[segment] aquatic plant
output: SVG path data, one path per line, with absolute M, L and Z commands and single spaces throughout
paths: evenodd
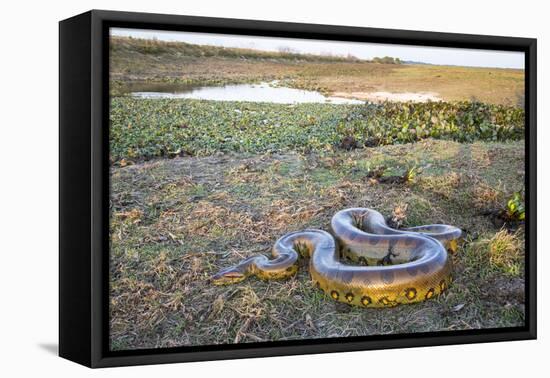
M 172 157 L 180 155 L 210 155 L 217 152 L 239 152 L 262 153 L 291 151 L 308 152 L 313 150 L 327 151 L 344 146 L 342 140 L 353 140 L 355 148 L 416 142 L 428 138 L 452 140 L 461 142 L 518 140 L 524 138 L 524 111 L 517 107 L 469 102 L 393 103 L 354 105 L 318 104 L 285 104 L 211 101 L 184 99 L 140 99 L 128 97 L 113 97 L 111 103 L 110 124 L 111 160 L 117 162 L 123 159 L 133 161 L 161 157 Z

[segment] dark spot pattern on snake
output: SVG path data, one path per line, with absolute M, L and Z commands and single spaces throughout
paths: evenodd
M 430 288 L 427 292 L 425 297 L 426 299 L 430 299 L 434 295 L 435 291 L 433 288 Z
M 405 296 L 408 298 L 406 299 L 412 300 L 416 298 L 417 294 L 417 290 L 414 288 L 409 288 L 405 290 Z
M 372 304 L 372 299 L 368 296 L 364 296 L 361 298 L 361 302 L 364 306 L 368 306 L 368 305 Z

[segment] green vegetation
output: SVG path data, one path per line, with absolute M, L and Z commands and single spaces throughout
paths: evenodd
M 415 165 L 407 169 L 403 177 L 405 182 L 408 183 L 412 183 L 416 180 L 418 176 L 422 171 L 421 169 L 420 169 Z
M 516 192 L 507 202 L 506 213 L 508 219 L 515 221 L 523 221 L 525 218 L 525 212 L 524 201 L 520 192 Z
M 415 142 L 429 137 L 463 142 L 520 140 L 524 133 L 524 112 L 518 108 L 469 102 L 457 103 L 394 103 L 353 105 L 302 104 L 298 105 L 190 100 L 156 99 L 138 99 L 122 97 L 112 99 L 111 112 L 111 159 L 115 162 L 181 155 L 206 155 L 221 151 L 256 153 L 293 151 L 331 151 L 347 137 L 354 142 L 353 147 L 373 146 Z

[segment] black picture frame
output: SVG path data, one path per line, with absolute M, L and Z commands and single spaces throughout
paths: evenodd
M 101 367 L 318 353 L 519 340 L 536 339 L 536 59 L 536 39 L 479 35 L 458 34 L 275 22 L 92 10 L 59 23 L 59 186 L 60 221 L 59 229 L 59 356 L 90 367 Z M 109 191 L 108 126 L 109 122 L 108 63 L 108 29 L 116 27 L 245 35 L 387 43 L 412 45 L 520 51 L 525 53 L 526 171 L 526 236 L 525 327 L 440 332 L 292 341 L 279 341 L 248 344 L 183 347 L 111 352 L 108 346 L 108 284 L 109 260 L 108 237 L 109 215 L 108 209 Z

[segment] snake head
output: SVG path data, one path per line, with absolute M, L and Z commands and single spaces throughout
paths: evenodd
M 225 285 L 237 283 L 243 281 L 246 277 L 245 273 L 243 272 L 241 268 L 237 267 L 229 267 L 231 268 L 224 269 L 213 275 L 210 279 L 211 283 L 215 285 Z

